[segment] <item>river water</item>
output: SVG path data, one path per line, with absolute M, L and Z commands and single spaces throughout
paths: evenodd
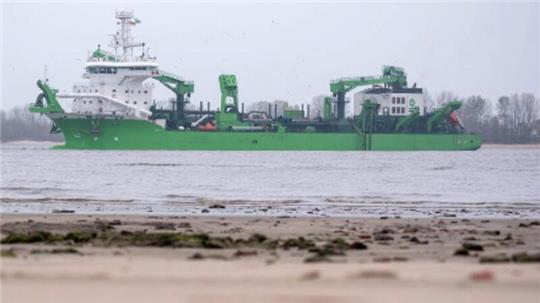
M 49 145 L 34 143 L 2 144 L 1 151 L 1 176 L 0 199 L 1 213 L 46 213 L 62 211 L 81 213 L 115 213 L 189 215 L 273 215 L 277 216 L 446 217 L 517 217 L 540 218 L 540 148 L 486 148 L 473 152 L 250 152 L 120 151 L 61 151 L 48 149 Z

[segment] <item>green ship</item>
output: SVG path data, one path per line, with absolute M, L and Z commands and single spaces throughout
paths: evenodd
M 131 35 L 132 28 L 140 22 L 129 10 L 115 13 L 121 29 L 113 35 L 111 45 L 115 52 L 104 51 L 100 46 L 91 53 L 85 66 L 84 78 L 88 79 L 87 83 L 75 84 L 71 93 L 60 93 L 45 80 L 37 82 L 41 92 L 29 111 L 47 115 L 53 122 L 52 132 L 62 132 L 65 144 L 54 147 L 60 149 L 139 150 L 309 150 L 332 151 L 359 150 L 402 151 L 437 150 L 477 150 L 481 145 L 480 135 L 466 133 L 456 113 L 462 103 L 453 101 L 438 109 L 428 112 L 425 106 L 423 90 L 415 85 L 408 87 L 406 73 L 402 68 L 384 65 L 381 75 L 338 79 L 330 83 L 331 94 L 322 98 L 322 110 L 312 118 L 309 107 L 282 109 L 270 104 L 268 110 L 245 112 L 243 103 L 239 103 L 236 75 L 226 74 L 218 76 L 221 93 L 220 108 L 211 111 L 209 104 L 205 109 L 201 101 L 199 109 L 187 108 L 194 90 L 194 83 L 160 69 L 155 59 L 149 55 L 144 43 L 136 42 Z M 169 106 L 158 105 L 152 97 L 152 80 L 157 81 L 172 91 L 176 98 Z M 357 88 L 368 87 L 354 95 L 352 113 L 347 114 L 346 94 Z M 65 111 L 58 99 L 71 99 L 71 110 Z

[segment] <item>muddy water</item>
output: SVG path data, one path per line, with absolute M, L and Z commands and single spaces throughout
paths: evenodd
M 475 152 L 225 152 L 123 151 L 58 151 L 48 149 L 49 145 L 32 143 L 2 144 L 1 153 L 1 211 L 5 213 L 21 212 L 32 213 L 45 213 L 62 210 L 80 213 L 135 213 L 186 214 L 205 214 L 341 216 L 388 216 L 419 217 L 431 216 L 466 217 L 540 217 L 540 148 L 484 148 Z M 216 203 L 226 208 L 209 208 Z

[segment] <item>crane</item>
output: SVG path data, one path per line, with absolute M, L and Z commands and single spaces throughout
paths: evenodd
M 221 111 L 224 112 L 232 111 L 233 112 L 238 112 L 238 89 L 236 77 L 234 74 L 221 74 L 219 77 L 219 81 L 221 93 Z M 233 104 L 228 104 L 228 100 L 232 99 Z
M 185 104 L 188 103 L 186 100 L 194 91 L 194 84 L 192 81 L 188 81 L 177 75 L 160 70 L 158 75 L 153 77 L 154 79 L 158 81 L 170 90 L 176 95 L 176 102 L 174 112 L 169 122 L 170 123 L 170 127 L 175 128 L 179 125 L 183 125 L 185 122 Z
M 382 72 L 382 76 L 368 76 L 360 77 L 342 78 L 335 80 L 330 83 L 330 89 L 336 99 L 337 107 L 337 119 L 340 120 L 345 118 L 345 94 L 354 89 L 360 86 L 380 84 L 384 84 L 387 87 L 391 87 L 394 89 L 398 89 L 407 86 L 407 79 L 405 71 L 402 68 L 393 66 L 383 66 Z
M 229 130 L 236 126 L 243 124 L 238 120 L 238 86 L 236 76 L 233 74 L 221 74 L 219 77 L 219 82 L 221 93 L 221 104 L 220 111 L 216 112 L 215 115 L 216 122 L 218 130 Z

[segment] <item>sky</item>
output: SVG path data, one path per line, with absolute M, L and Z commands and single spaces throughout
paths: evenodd
M 406 70 L 410 85 L 415 82 L 433 95 L 443 91 L 450 91 L 462 96 L 481 95 L 494 101 L 501 95 L 526 92 L 540 95 L 540 2 L 518 3 L 246 3 L 66 3 L 1 3 L 1 108 L 6 109 L 34 102 L 39 91 L 34 82 L 42 78 L 46 64 L 51 85 L 61 91 L 70 91 L 73 83 L 82 81 L 83 67 L 89 51 L 109 43 L 111 34 L 116 31 L 115 10 L 132 9 L 141 23 L 134 28 L 134 37 L 150 46 L 150 54 L 157 57 L 161 68 L 196 82 L 192 102 L 209 101 L 217 106 L 219 98 L 218 74 L 235 73 L 238 79 L 240 102 L 251 103 L 263 100 L 284 100 L 298 104 L 311 102 L 313 96 L 329 93 L 329 80 L 349 76 L 380 75 L 382 65 L 398 65 Z M 173 95 L 156 83 L 155 99 L 167 99 Z

